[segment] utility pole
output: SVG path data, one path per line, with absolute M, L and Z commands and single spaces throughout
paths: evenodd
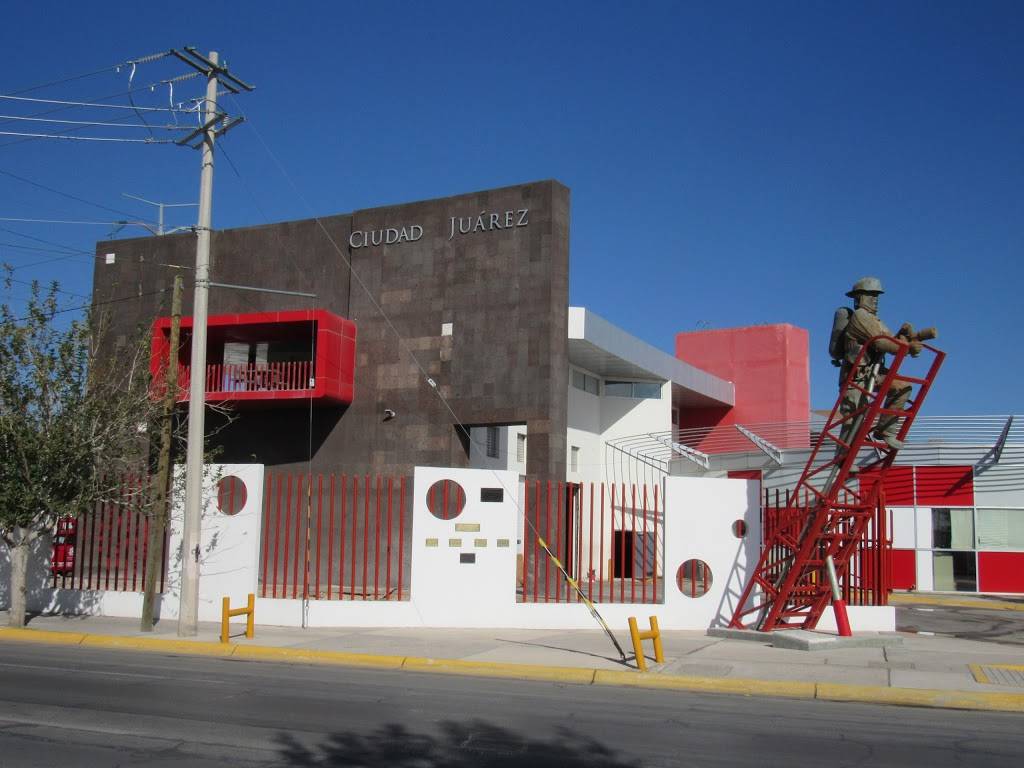
M 228 73 L 227 68 L 220 65 L 217 51 L 205 58 L 193 48 L 186 48 L 184 52 L 172 51 L 175 56 L 207 76 L 206 94 L 201 112 L 201 127 L 179 142 L 184 145 L 201 136 L 202 161 L 201 168 L 193 313 L 186 467 L 186 484 L 178 636 L 196 636 L 198 623 L 199 577 L 205 421 L 205 385 L 210 252 L 212 213 L 212 199 L 215 138 L 242 120 L 238 118 L 230 122 L 217 109 L 218 87 L 222 85 L 236 94 L 239 88 L 252 91 L 251 87 Z
M 169 494 L 171 463 L 174 407 L 177 399 L 183 280 L 180 274 L 174 278 L 172 298 L 172 317 L 170 333 L 170 345 L 165 383 L 166 388 L 162 404 L 160 442 L 155 492 L 146 545 L 144 596 L 140 629 L 145 632 L 152 632 L 154 622 L 156 585 L 159 570 L 163 562 L 163 548 L 165 544 L 165 533 L 169 515 Z
M 164 213 L 166 208 L 179 207 L 196 207 L 198 203 L 168 204 L 161 202 L 154 202 L 138 196 L 126 193 L 122 193 L 122 197 L 132 199 L 158 207 L 158 225 L 154 234 L 161 237 L 165 234 L 172 234 L 179 231 L 189 230 L 193 227 L 185 226 L 176 227 L 168 231 L 165 230 L 164 225 L 165 218 Z

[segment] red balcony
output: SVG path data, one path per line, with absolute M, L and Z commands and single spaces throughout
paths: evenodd
M 205 399 L 210 402 L 228 402 L 238 405 L 306 403 L 311 400 L 318 404 L 348 404 L 353 400 L 356 328 L 353 322 L 324 310 L 300 310 L 283 312 L 219 315 L 208 317 L 207 363 L 203 372 Z M 151 364 L 155 392 L 162 389 L 170 347 L 170 317 L 161 317 L 154 322 Z M 190 364 L 192 329 L 192 317 L 183 317 L 181 323 L 181 342 L 179 350 L 179 401 L 187 400 L 191 374 Z

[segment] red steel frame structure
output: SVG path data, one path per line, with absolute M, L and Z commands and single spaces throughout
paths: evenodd
M 790 504 L 764 543 L 756 569 L 744 589 L 729 625 L 734 628 L 753 628 L 764 631 L 788 628 L 814 629 L 832 596 L 824 565 L 828 556 L 832 557 L 841 580 L 846 577 L 852 556 L 860 549 L 868 525 L 876 513 L 884 477 L 898 451 L 871 435 L 880 415 L 903 418 L 896 438 L 904 441 L 946 355 L 928 344 L 923 346 L 933 357 L 926 374 L 920 378 L 898 373 L 910 348 L 904 340 L 878 335 L 864 345 L 817 440 L 803 472 L 791 495 Z M 854 376 L 874 343 L 886 337 L 900 346 L 883 380 L 872 390 L 857 383 Z M 911 401 L 905 410 L 885 408 L 885 398 L 897 377 L 916 386 Z M 844 392 L 851 388 L 861 393 L 860 405 L 850 414 L 840 412 Z M 873 450 L 876 458 L 855 470 L 855 463 L 863 449 Z M 865 488 L 852 481 L 858 472 L 871 473 L 874 481 Z M 834 451 L 831 458 L 821 458 L 830 448 Z

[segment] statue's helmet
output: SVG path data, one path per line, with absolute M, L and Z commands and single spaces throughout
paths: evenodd
M 846 295 L 853 298 L 860 294 L 881 295 L 884 291 L 881 282 L 878 278 L 869 276 L 870 277 L 864 277 L 857 281 Z

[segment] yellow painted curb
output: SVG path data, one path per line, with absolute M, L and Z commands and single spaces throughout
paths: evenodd
M 515 664 L 415 657 L 407 657 L 402 669 L 413 671 L 502 678 L 513 678 L 539 681 L 562 682 L 580 684 L 590 684 L 594 681 L 595 669 L 581 668 Z
M 594 685 L 627 685 L 637 687 L 682 690 L 694 692 L 720 693 L 810 699 L 815 698 L 815 686 L 814 682 L 792 681 L 772 681 L 738 678 L 720 678 L 646 674 L 632 672 L 597 670 L 594 676 Z
M 231 648 L 233 658 L 272 661 L 322 663 L 388 669 L 400 669 L 406 657 L 398 656 L 362 654 L 287 647 L 235 645 L 223 647 Z
M 973 608 L 992 610 L 1002 610 L 1024 612 L 1024 604 L 1007 601 L 974 599 L 961 597 L 949 597 L 942 595 L 926 595 L 901 593 L 889 595 L 889 603 L 903 605 L 936 605 Z
M 81 644 L 86 635 L 82 633 L 76 633 L 7 627 L 0 629 L 0 640 L 7 640 L 32 641 L 52 644 L 71 645 L 77 645 Z
M 116 648 L 146 651 L 176 653 L 182 653 L 192 655 L 217 656 L 228 656 L 232 654 L 233 646 L 210 642 L 128 636 L 84 635 L 81 646 L 100 648 Z
M 983 684 L 991 684 L 991 681 L 980 664 L 967 664 L 976 682 Z
M 819 683 L 817 687 L 817 698 L 821 700 L 943 708 L 993 711 L 1024 712 L 1024 694 L 955 691 L 930 689 L 886 688 L 888 687 Z

